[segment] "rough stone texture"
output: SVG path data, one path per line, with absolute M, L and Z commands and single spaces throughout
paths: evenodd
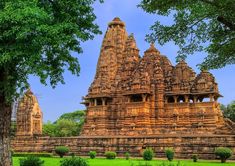
M 125 29 L 125 25 L 119 18 L 115 18 L 109 25 L 103 41 L 95 78 L 89 89 L 88 95 L 84 99 L 84 103 L 87 107 L 87 113 L 84 127 L 81 136 L 77 137 L 61 138 L 39 137 L 32 136 L 32 122 L 30 118 L 33 114 L 25 114 L 25 112 L 31 112 L 34 105 L 39 108 L 35 98 L 30 91 L 31 97 L 24 97 L 23 103 L 18 112 L 17 123 L 22 130 L 16 139 L 12 143 L 13 151 L 30 152 L 53 152 L 56 146 L 69 146 L 72 152 L 83 156 L 88 155 L 89 151 L 94 150 L 98 152 L 98 155 L 102 155 L 109 150 L 116 151 L 119 156 L 123 156 L 125 152 L 129 151 L 132 156 L 141 156 L 141 152 L 147 147 L 152 147 L 156 153 L 158 157 L 163 157 L 165 148 L 172 147 L 175 149 L 176 157 L 183 158 L 191 158 L 191 154 L 199 154 L 199 158 L 210 159 L 215 158 L 214 152 L 215 148 L 221 146 L 231 148 L 235 154 L 235 125 L 232 121 L 223 118 L 220 110 L 220 106 L 217 100 L 220 96 L 215 78 L 207 71 L 202 71 L 198 75 L 183 61 L 179 62 L 176 66 L 173 66 L 166 56 L 162 55 L 152 44 L 149 49 L 145 51 L 144 55 L 141 59 L 133 34 L 128 36 Z M 27 119 L 23 124 L 23 118 Z
M 84 97 L 84 103 L 87 107 L 87 114 L 85 123 L 82 133 L 83 136 L 112 135 L 110 136 L 120 135 L 139 136 L 137 135 L 172 134 L 188 134 L 192 133 L 229 134 L 235 133 L 233 122 L 224 121 L 217 98 L 221 96 L 218 90 L 218 86 L 212 74 L 207 71 L 202 71 L 198 75 L 183 61 L 179 62 L 176 66 L 173 66 L 166 56 L 162 55 L 152 44 L 149 49 L 145 51 L 144 56 L 140 57 L 136 42 L 133 35 L 128 36 L 125 29 L 125 25 L 119 18 L 115 18 L 109 25 L 103 41 L 97 67 L 95 78 L 89 89 L 88 95 Z
M 26 136 L 41 135 L 42 133 L 42 117 L 43 115 L 38 103 L 36 96 L 34 96 L 34 95 L 30 89 L 29 88 L 20 101 L 18 106 L 17 113 L 17 130 L 16 135 L 19 136 Z
M 216 147 L 222 146 L 231 148 L 235 154 L 235 135 L 194 135 L 178 135 L 166 135 L 144 136 L 91 136 L 87 137 L 83 136 L 75 137 L 60 138 L 40 137 L 36 138 L 30 137 L 22 137 L 17 139 L 12 142 L 12 146 L 14 151 L 21 152 L 54 152 L 56 146 L 68 146 L 72 152 L 80 156 L 87 156 L 89 151 L 96 151 L 99 156 L 104 156 L 105 151 L 113 151 L 117 152 L 118 156 L 124 156 L 125 152 L 129 152 L 132 157 L 136 156 L 141 156 L 142 151 L 147 147 L 151 147 L 155 152 L 157 157 L 165 157 L 164 150 L 169 147 L 173 147 L 175 151 L 175 156 L 178 158 L 186 158 L 190 159 L 193 154 L 198 154 L 200 159 L 215 159 L 214 151 Z M 234 156 L 230 159 L 235 159 L 235 155 Z

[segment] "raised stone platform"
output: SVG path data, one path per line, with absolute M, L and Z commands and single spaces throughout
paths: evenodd
M 161 135 L 139 136 L 93 136 L 85 137 L 87 136 L 71 137 L 52 137 L 19 137 L 12 141 L 12 146 L 15 152 L 54 152 L 55 146 L 68 146 L 72 152 L 80 156 L 87 156 L 90 150 L 96 151 L 98 156 L 103 156 L 105 151 L 116 151 L 118 156 L 123 156 L 125 152 L 129 152 L 133 157 L 140 157 L 143 150 L 147 147 L 151 147 L 154 151 L 156 153 L 156 157 L 165 157 L 164 153 L 164 149 L 168 147 L 173 147 L 175 151 L 175 158 L 191 158 L 191 154 L 198 154 L 200 159 L 215 159 L 214 151 L 216 147 L 228 147 L 232 149 L 235 154 L 235 135 L 182 135 L 179 134 L 175 135 Z M 235 155 L 231 158 L 235 160 Z

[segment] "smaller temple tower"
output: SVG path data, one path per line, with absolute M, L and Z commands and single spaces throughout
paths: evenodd
M 17 130 L 16 135 L 19 136 L 28 136 L 41 135 L 42 133 L 42 119 L 43 115 L 38 103 L 36 96 L 34 95 L 30 89 L 28 89 L 24 95 L 20 100 L 18 105 L 17 114 Z

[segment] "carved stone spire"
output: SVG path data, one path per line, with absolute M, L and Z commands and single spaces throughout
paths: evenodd
M 40 108 L 36 97 L 30 89 L 29 88 L 21 99 L 18 107 L 17 114 L 17 131 L 16 135 L 19 136 L 26 136 L 41 135 L 42 133 L 42 112 Z
M 104 37 L 100 54 L 99 59 L 97 65 L 97 67 L 95 79 L 91 86 L 89 90 L 89 95 L 108 94 L 111 92 L 112 87 L 114 83 L 115 77 L 117 73 L 118 68 L 120 67 L 124 58 L 124 54 L 125 44 L 127 37 L 127 33 L 126 31 L 124 22 L 121 21 L 120 18 L 116 17 L 108 24 L 108 28 Z
M 155 48 L 154 43 L 151 43 L 150 46 L 150 48 L 145 51 L 146 56 L 148 54 L 160 55 L 160 51 L 159 50 Z

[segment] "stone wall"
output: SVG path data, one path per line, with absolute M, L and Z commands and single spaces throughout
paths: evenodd
M 12 146 L 15 152 L 54 152 L 55 146 L 68 146 L 72 152 L 78 155 L 82 156 L 86 156 L 89 151 L 93 150 L 97 151 L 98 156 L 103 156 L 105 151 L 113 151 L 117 152 L 118 156 L 123 156 L 125 152 L 129 151 L 132 156 L 141 156 L 142 151 L 147 147 L 153 148 L 156 154 L 156 157 L 164 157 L 164 149 L 168 147 L 173 147 L 175 150 L 175 156 L 178 158 L 191 158 L 191 154 L 198 154 L 200 159 L 215 159 L 214 150 L 217 147 L 228 147 L 232 149 L 235 154 L 235 135 L 180 135 L 157 135 L 153 136 L 132 136 L 134 137 L 126 136 L 100 136 L 87 137 L 83 136 L 75 137 L 34 137 L 19 137 L 12 141 Z M 232 159 L 235 159 L 235 155 L 233 155 Z

